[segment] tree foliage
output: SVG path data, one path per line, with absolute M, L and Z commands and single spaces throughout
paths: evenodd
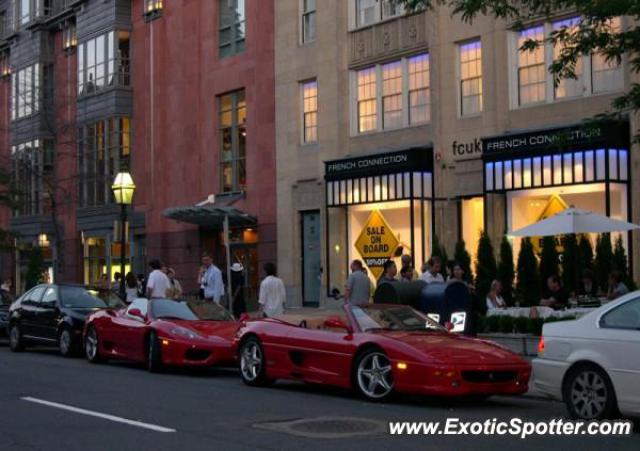
M 456 243 L 455 247 L 454 256 L 454 260 L 460 264 L 463 269 L 465 273 L 465 280 L 468 282 L 472 282 L 473 278 L 473 275 L 471 267 L 471 257 L 466 248 L 465 240 L 461 240 Z
M 503 286 L 503 297 L 510 306 L 513 302 L 513 287 L 515 276 L 514 260 L 512 247 L 506 235 L 504 235 L 501 242 L 499 256 L 500 257 L 497 272 L 497 279 L 500 280 Z
M 520 251 L 518 256 L 517 267 L 517 275 L 516 292 L 517 298 L 523 306 L 528 306 L 537 305 L 540 300 L 540 280 L 537 260 L 532 243 L 530 238 L 524 238 L 521 243 Z
M 569 293 L 573 293 L 577 292 L 580 274 L 580 258 L 577 237 L 575 234 L 570 234 L 565 236 L 564 241 L 564 251 L 562 261 L 562 278 L 564 286 Z
M 598 53 L 604 56 L 607 62 L 621 63 L 623 55 L 626 55 L 630 70 L 634 73 L 640 72 L 640 2 L 636 0 L 394 0 L 412 11 L 424 9 L 430 10 L 441 6 L 449 8 L 453 15 L 470 24 L 479 16 L 487 16 L 506 20 L 516 31 L 524 28 L 525 23 L 553 18 L 560 12 L 571 11 L 579 18 L 575 26 L 559 28 L 546 37 L 545 41 L 562 49 L 548 68 L 555 81 L 567 78 L 576 78 L 575 72 L 576 64 L 582 56 Z M 640 83 L 631 83 L 627 91 L 613 100 L 610 111 L 598 115 L 596 119 L 617 118 L 622 114 L 640 110 Z M 632 20 L 625 28 L 617 29 L 611 27 L 611 20 L 621 16 L 629 16 Z M 524 51 L 532 50 L 545 43 L 529 39 L 525 41 L 519 50 Z
M 541 288 L 546 290 L 547 279 L 551 276 L 559 276 L 559 256 L 557 251 L 555 237 L 551 236 L 542 237 L 542 246 L 540 258 L 539 268 Z
M 494 249 L 489 236 L 484 230 L 480 236 L 478 244 L 476 267 L 475 273 L 476 277 L 475 285 L 477 294 L 480 299 L 485 299 L 491 288 L 491 283 L 497 278 L 497 265 L 494 252 Z
M 594 265 L 595 275 L 599 288 L 606 291 L 608 284 L 608 278 L 613 268 L 613 251 L 611 241 L 611 237 L 609 233 L 604 233 L 597 236 L 596 247 L 596 253 Z

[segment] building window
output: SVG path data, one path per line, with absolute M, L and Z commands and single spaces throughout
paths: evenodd
M 12 95 L 11 110 L 11 119 L 14 120 L 30 116 L 38 112 L 40 108 L 40 90 L 42 74 L 41 65 L 35 64 L 19 70 L 12 74 L 12 82 L 11 91 Z
M 395 61 L 382 66 L 383 91 L 382 95 L 383 117 L 383 129 L 399 128 L 402 124 L 402 114 L 403 110 L 402 93 L 402 61 Z
M 47 213 L 50 207 L 48 200 L 53 193 L 53 147 L 50 141 L 36 139 L 31 141 L 12 146 L 11 150 L 13 170 L 13 188 L 15 199 L 14 216 L 37 215 Z
M 241 53 L 245 50 L 245 40 L 246 30 L 245 23 L 246 19 L 245 14 L 245 0 L 219 0 L 219 12 L 220 16 L 219 25 L 219 52 L 220 58 L 231 56 Z
M 0 76 L 5 77 L 7 77 L 11 75 L 10 55 L 9 52 L 5 51 L 5 52 L 0 53 Z
M 114 86 L 128 86 L 130 82 L 129 32 L 123 31 L 112 31 L 79 44 L 78 49 L 78 95 L 90 94 Z
M 483 108 L 482 85 L 482 51 L 481 40 L 459 44 L 459 53 L 460 89 L 459 93 L 460 97 L 460 114 L 463 116 L 476 114 L 481 112 Z
M 302 42 L 305 43 L 310 42 L 315 40 L 316 36 L 316 0 L 302 0 L 303 5 L 302 16 Z
M 144 0 L 144 14 L 146 15 L 150 15 L 162 11 L 163 7 L 163 0 Z
M 62 45 L 64 50 L 70 50 L 77 47 L 77 36 L 76 27 L 75 23 L 68 22 L 63 30 Z
M 246 138 L 247 134 L 246 127 L 247 110 L 244 89 L 218 96 L 219 121 L 221 192 L 239 192 L 246 190 Z
M 518 51 L 518 96 L 520 105 L 541 102 L 545 100 L 546 92 L 546 86 L 545 79 L 546 75 L 545 56 L 545 50 L 544 45 L 540 45 L 535 49 L 531 51 Z M 538 26 L 520 32 L 518 40 L 518 50 L 528 40 L 532 39 L 537 41 L 542 42 L 544 38 L 544 27 Z
M 17 26 L 24 26 L 36 19 L 50 14 L 53 0 L 14 0 L 13 7 L 14 5 L 14 12 L 15 22 Z
M 318 126 L 318 104 L 317 100 L 318 92 L 318 87 L 317 80 L 313 80 L 302 83 L 303 118 L 303 143 L 310 143 L 317 142 L 318 138 L 317 134 Z
M 555 83 L 547 68 L 552 64 L 552 59 L 557 59 L 562 53 L 564 49 L 562 44 L 554 45 L 546 40 L 552 32 L 556 32 L 565 29 L 569 35 L 579 29 L 580 18 L 574 17 L 540 25 L 526 29 L 516 35 L 515 46 L 517 66 L 517 96 L 512 97 L 514 107 L 547 102 L 551 102 L 557 99 L 577 98 L 602 93 L 610 92 L 622 89 L 624 85 L 623 67 L 615 61 L 606 61 L 606 57 L 599 52 L 577 58 L 574 70 L 576 78 L 564 78 Z M 521 46 L 530 38 L 541 43 L 536 49 L 529 51 L 520 51 Z M 610 25 L 614 32 L 619 31 L 621 27 L 620 18 L 613 18 Z
M 406 11 L 403 5 L 398 3 L 397 0 L 355 0 L 356 23 L 356 27 L 363 27 L 396 17 L 403 15 Z
M 111 188 L 113 180 L 118 172 L 128 169 L 130 165 L 131 137 L 131 125 L 129 117 L 115 117 L 82 126 L 78 131 L 79 197 L 81 207 L 101 206 L 113 203 Z
M 415 56 L 360 70 L 355 73 L 355 102 L 354 113 L 357 126 L 354 131 L 360 133 L 400 128 L 411 125 L 422 124 L 430 121 L 430 89 L 429 78 L 430 70 L 428 53 Z M 378 111 L 382 111 L 380 121 L 378 117 Z

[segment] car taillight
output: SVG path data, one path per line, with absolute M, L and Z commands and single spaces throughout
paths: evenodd
M 538 354 L 541 355 L 544 353 L 545 349 L 545 345 L 544 336 L 541 336 L 538 345 Z

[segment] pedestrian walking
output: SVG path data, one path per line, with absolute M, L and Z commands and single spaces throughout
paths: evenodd
M 170 287 L 170 282 L 168 277 L 162 270 L 163 265 L 159 260 L 155 259 L 150 262 L 149 265 L 152 270 L 147 279 L 146 294 L 146 298 L 151 299 L 158 298 L 163 299 L 167 299 L 167 292 Z
M 260 285 L 259 300 L 258 300 L 261 310 L 266 317 L 272 317 L 284 313 L 284 309 L 286 302 L 286 294 L 284 284 L 281 279 L 276 276 L 276 268 L 275 264 L 269 262 L 264 264 L 264 271 L 267 275 Z
M 388 259 L 383 266 L 383 273 L 379 280 L 377 285 L 378 287 L 383 284 L 388 283 L 393 283 L 397 282 L 396 275 L 397 277 L 397 267 L 394 261 Z
M 350 266 L 352 271 L 347 280 L 345 290 L 345 303 L 352 305 L 367 305 L 370 301 L 370 297 L 371 283 L 368 277 L 365 273 L 362 261 L 356 259 L 352 261 Z
M 167 296 L 170 299 L 181 299 L 183 292 L 182 287 L 180 283 L 176 278 L 175 270 L 172 268 L 168 268 L 167 273 L 170 283 L 170 288 Z
M 236 262 L 231 267 L 231 279 L 232 301 L 232 309 L 233 315 L 237 318 L 239 318 L 241 314 L 247 311 L 245 298 L 244 295 L 244 290 L 245 280 L 243 272 L 244 268 L 242 264 Z
M 202 278 L 204 300 L 218 304 L 220 304 L 222 296 L 224 295 L 224 285 L 221 271 L 213 262 L 211 255 L 205 254 L 202 258 L 202 263 L 205 269 Z

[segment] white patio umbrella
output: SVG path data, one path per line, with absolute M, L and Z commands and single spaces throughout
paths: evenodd
M 509 236 L 520 237 L 552 236 L 559 235 L 593 233 L 598 233 L 621 232 L 640 229 L 638 225 L 614 219 L 598 214 L 571 207 L 553 216 L 515 231 L 509 232 Z

